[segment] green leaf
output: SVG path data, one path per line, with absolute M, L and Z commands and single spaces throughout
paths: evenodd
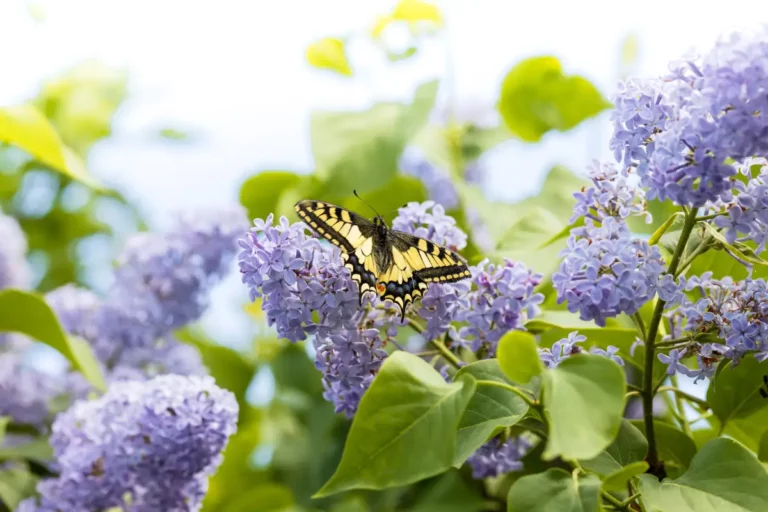
M 528 410 L 527 404 L 518 396 L 501 388 L 490 386 L 477 386 L 461 419 L 457 436 L 457 447 L 454 465 L 458 467 L 465 462 L 468 457 L 488 440 L 496 428 L 513 426 L 524 417 Z M 508 384 L 512 384 L 502 372 L 497 359 L 489 359 L 475 362 L 462 367 L 456 375 L 457 380 L 467 373 L 477 380 L 490 380 Z
M 397 215 L 397 209 L 411 201 L 422 202 L 427 199 L 427 192 L 422 182 L 418 178 L 401 175 L 397 175 L 383 187 L 361 195 L 363 201 L 380 212 L 387 222 L 391 222 Z M 364 216 L 370 216 L 371 211 L 355 195 L 350 195 L 340 202 L 340 206 L 355 211 L 362 212 Z
M 46 437 L 41 438 L 36 438 L 28 442 L 21 444 L 16 444 L 9 446 L 0 447 L 0 461 L 18 459 L 30 460 L 41 463 L 47 463 L 53 460 L 53 451 Z
M 3 441 L 6 431 L 7 426 L 10 422 L 10 418 L 6 416 L 0 416 L 0 446 L 2 446 Z
M 102 391 L 106 389 L 105 381 L 98 363 L 88 343 L 81 339 L 66 335 L 53 312 L 44 300 L 38 294 L 12 289 L 0 290 L 0 332 L 5 331 L 17 332 L 31 337 L 50 346 L 58 351 L 97 389 Z
M 654 421 L 654 429 L 659 458 L 664 461 L 666 471 L 668 475 L 676 476 L 682 473 L 689 465 L 692 459 L 696 454 L 697 449 L 694 441 L 684 433 L 668 424 L 660 421 Z M 645 428 L 643 420 L 632 420 L 631 423 L 645 435 Z
M 539 356 L 536 338 L 529 332 L 513 330 L 504 335 L 499 342 L 497 357 L 502 370 L 507 377 L 513 381 L 522 384 L 527 384 L 532 378 L 541 374 L 543 370 L 543 365 Z
M 275 213 L 277 205 L 283 192 L 297 185 L 302 177 L 287 171 L 263 171 L 245 180 L 240 190 L 240 202 L 248 211 L 249 220 L 260 218 L 265 219 L 271 213 Z
M 760 439 L 759 444 L 757 455 L 759 460 L 763 462 L 768 462 L 768 429 L 763 434 Z
M 747 417 L 759 410 L 768 406 L 768 400 L 762 398 L 759 392 L 763 383 L 763 376 L 768 374 L 768 361 L 758 362 L 753 356 L 745 356 L 737 366 L 733 366 L 729 360 L 721 362 L 715 377 L 709 387 L 707 393 L 707 400 L 715 414 L 724 426 L 734 419 Z
M 350 76 L 353 74 L 345 51 L 345 43 L 342 39 L 330 37 L 326 37 L 311 44 L 307 49 L 306 54 L 306 58 L 309 64 L 315 68 L 330 70 L 345 76 Z
M 575 477 L 561 469 L 550 469 L 545 472 L 533 475 L 525 476 L 516 481 L 510 489 L 508 496 L 507 512 L 597 512 L 601 510 L 601 506 L 599 497 L 601 482 L 597 477 L 590 475 Z
M 603 488 L 608 492 L 621 492 L 626 491 L 628 482 L 633 478 L 646 472 L 649 467 L 648 463 L 644 461 L 640 461 L 638 462 L 634 462 L 615 471 L 606 476 L 603 482 Z
M 439 477 L 436 477 L 435 482 L 419 493 L 418 501 L 411 507 L 405 510 L 409 512 L 430 512 L 434 511 L 447 512 L 478 512 L 485 509 L 485 501 L 478 491 L 470 487 L 457 471 L 450 471 Z
M 19 105 L 19 106 L 0 108 L 0 141 L 20 148 L 48 167 L 94 188 L 102 188 L 93 178 L 88 175 L 81 158 L 71 149 L 64 144 L 53 126 L 40 111 L 30 105 Z
M 289 488 L 275 483 L 268 483 L 254 487 L 245 493 L 238 496 L 227 505 L 222 512 L 286 512 L 294 510 L 294 498 Z
M 611 106 L 588 80 L 579 76 L 564 76 L 559 60 L 554 57 L 544 56 L 524 60 L 511 69 L 503 80 L 498 108 L 508 128 L 525 142 L 538 142 L 544 134 L 551 130 L 565 131 L 576 126 L 584 120 L 595 115 Z
M 620 471 L 623 467 L 628 466 L 643 460 L 647 453 L 648 443 L 643 433 L 634 426 L 627 420 L 622 420 L 620 429 L 616 438 L 607 449 L 594 458 L 581 461 L 582 467 L 603 476 L 609 475 Z
M 544 401 L 545 411 L 550 419 L 550 433 L 543 456 L 547 461 L 559 456 L 568 459 L 589 459 L 597 456 L 613 442 L 620 429 L 624 407 L 624 398 L 626 387 L 622 368 L 610 359 L 590 354 L 580 354 L 566 359 L 555 369 L 544 372 Z
M 409 484 L 443 472 L 451 467 L 455 458 L 456 434 L 459 422 L 475 389 L 474 379 L 468 375 L 462 376 L 461 380 L 450 384 L 431 366 L 418 357 L 402 351 L 397 351 L 388 357 L 368 390 L 363 396 L 349 432 L 341 460 L 333 476 L 316 494 L 315 499 L 351 489 L 381 489 Z
M 654 512 L 702 512 L 706 511 L 729 512 L 763 512 L 768 509 L 768 474 L 763 466 L 752 453 L 735 441 L 725 438 L 716 438 L 705 445 L 693 459 L 689 468 L 682 476 L 674 480 L 667 479 L 660 483 L 653 475 L 641 475 L 639 489 L 647 509 Z
M 728 252 L 736 257 L 740 260 L 745 261 L 754 265 L 763 266 L 768 266 L 768 261 L 764 260 L 763 259 L 744 252 L 727 241 L 724 235 L 719 232 L 716 227 L 708 223 L 702 223 L 702 224 L 709 234 L 723 246 Z
M 317 112 L 312 115 L 310 129 L 317 176 L 324 182 L 323 192 L 317 199 L 330 200 L 349 195 L 355 189 L 360 193 L 369 192 L 385 186 L 397 173 L 399 157 L 408 142 L 426 123 L 436 97 L 438 82 L 432 81 L 418 87 L 411 105 L 396 103 L 380 103 L 363 112 Z
M 11 467 L 0 470 L 0 505 L 5 504 L 10 510 L 14 510 L 22 500 L 34 494 L 36 482 L 36 478 L 26 469 L 19 467 Z

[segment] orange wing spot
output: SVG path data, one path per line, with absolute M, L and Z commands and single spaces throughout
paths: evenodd
M 379 282 L 376 287 L 379 294 L 383 294 L 386 290 L 386 284 L 381 282 Z

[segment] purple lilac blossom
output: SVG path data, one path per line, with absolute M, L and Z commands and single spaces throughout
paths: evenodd
M 15 218 L 5 215 L 0 210 L 0 288 L 17 288 L 26 289 L 30 287 L 32 277 L 31 270 L 26 259 L 27 245 L 27 240 L 20 226 Z
M 617 159 L 627 166 L 636 167 L 649 198 L 670 199 L 678 204 L 698 207 L 720 199 L 729 201 L 736 168 L 724 162 L 729 158 L 737 161 L 768 153 L 768 119 L 759 113 L 768 111 L 768 87 L 765 82 L 768 71 L 768 50 L 764 30 L 755 36 L 735 35 L 718 43 L 711 51 L 700 58 L 686 60 L 673 64 L 669 75 L 658 80 L 645 83 L 626 83 L 615 100 L 614 133 L 611 145 Z
M 548 369 L 556 368 L 563 360 L 571 356 L 585 352 L 583 348 L 576 344 L 587 341 L 586 336 L 578 334 L 578 331 L 573 331 L 565 338 L 559 340 L 554 343 L 551 348 L 547 348 L 539 349 L 539 354 L 542 361 Z M 618 354 L 619 349 L 614 346 L 610 345 L 605 349 L 595 346 L 589 349 L 589 353 L 602 356 L 610 359 L 624 367 L 624 361 Z
M 0 417 L 5 416 L 10 417 L 14 423 L 30 425 L 40 427 L 50 418 L 49 404 L 56 395 L 59 388 L 55 378 L 27 365 L 23 360 L 23 354 L 12 352 L 0 354 Z
M 515 437 L 502 441 L 498 436 L 487 442 L 476 451 L 467 461 L 472 468 L 474 479 L 481 479 L 501 475 L 523 469 L 522 459 L 531 447 L 531 443 L 522 437 Z
M 429 198 L 437 203 L 450 210 L 459 206 L 459 199 L 458 194 L 450 178 L 446 172 L 436 167 L 419 155 L 411 154 L 416 152 L 411 152 L 403 155 L 400 161 L 400 167 L 404 174 L 416 177 L 421 181 L 426 189 Z
M 534 288 L 541 282 L 541 276 L 526 268 L 522 263 L 506 260 L 504 264 L 498 265 L 483 261 L 477 266 L 471 268 L 475 289 L 466 294 L 463 305 L 458 312 L 455 319 L 465 323 L 452 337 L 458 343 L 469 347 L 475 353 L 482 349 L 484 357 L 494 357 L 500 337 L 512 329 L 523 329 L 524 323 L 539 313 L 539 306 L 543 301 L 543 294 L 533 292 Z
M 589 177 L 593 183 L 593 187 L 584 187 L 581 191 L 574 194 L 576 201 L 573 215 L 570 220 L 571 224 L 582 217 L 591 219 L 598 222 L 607 217 L 625 219 L 632 215 L 643 216 L 648 224 L 652 220 L 647 208 L 644 191 L 631 180 L 627 170 L 619 171 L 614 164 L 601 164 L 594 161 L 589 172 Z
M 271 215 L 265 220 L 257 219 L 252 229 L 240 242 L 239 264 L 243 282 L 249 287 L 252 299 L 262 298 L 261 306 L 266 315 L 268 324 L 275 327 L 279 336 L 294 342 L 301 341 L 312 335 L 316 354 L 315 366 L 323 373 L 324 397 L 335 405 L 336 411 L 352 416 L 362 395 L 368 387 L 385 356 L 379 329 L 389 322 L 375 309 L 387 307 L 368 294 L 363 303 L 365 310 L 360 307 L 357 288 L 343 264 L 338 249 L 309 235 L 303 222 L 290 225 L 284 216 L 276 226 Z M 389 331 L 394 327 L 388 325 L 382 330 Z
M 392 229 L 412 234 L 419 237 L 428 239 L 439 245 L 444 246 L 454 251 L 463 249 L 467 244 L 467 235 L 457 226 L 454 218 L 447 215 L 443 206 L 432 201 L 426 201 L 422 203 L 412 202 L 399 209 L 398 214 L 392 224 Z
M 164 511 L 198 511 L 207 488 L 207 480 L 221 462 L 221 453 L 236 428 L 238 406 L 233 394 L 217 387 L 211 377 L 186 377 L 169 375 L 142 382 L 130 381 L 111 387 L 105 395 L 96 400 L 78 402 L 55 419 L 51 439 L 60 475 L 38 483 L 39 505 L 32 499 L 25 501 L 22 510 L 41 512 L 59 510 L 99 510 L 130 505 L 130 510 L 137 512 Z
M 763 279 L 748 279 L 737 283 L 728 277 L 720 280 L 711 278 L 711 273 L 706 273 L 700 277 L 689 279 L 686 289 L 700 293 L 700 298 L 692 300 L 685 297 L 679 308 L 672 313 L 682 320 L 680 335 L 692 337 L 684 346 L 673 349 L 669 354 L 659 354 L 659 360 L 668 366 L 668 374 L 682 373 L 697 380 L 713 377 L 719 360 L 728 359 L 737 364 L 745 355 L 752 353 L 759 362 L 768 358 L 768 286 Z M 695 356 L 697 368 L 693 370 L 681 362 L 683 356 Z M 701 343 L 695 338 L 707 335 L 717 337 L 724 342 Z
M 736 166 L 739 172 L 748 178 L 746 184 L 739 181 L 734 182 L 734 188 L 737 192 L 730 203 L 725 204 L 727 215 L 714 218 L 715 225 L 725 230 L 724 233 L 726 240 L 733 245 L 737 240 L 741 242 L 752 241 L 756 243 L 755 253 L 759 254 L 764 250 L 768 239 L 768 161 L 763 158 L 751 158 L 746 160 L 741 164 Z M 753 175 L 756 169 L 757 176 Z
M 558 303 L 567 302 L 568 310 L 574 313 L 578 312 L 582 320 L 592 320 L 604 327 L 606 319 L 624 313 L 631 315 L 655 295 L 659 279 L 664 271 L 664 263 L 659 249 L 638 238 L 633 237 L 628 227 L 624 222 L 613 217 L 606 217 L 598 227 L 588 218 L 584 227 L 572 229 L 567 248 L 561 252 L 563 260 L 558 271 L 553 274 L 552 280 L 558 296 Z

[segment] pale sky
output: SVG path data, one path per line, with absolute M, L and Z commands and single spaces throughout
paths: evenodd
M 438 0 L 448 24 L 444 37 L 429 42 L 414 60 L 392 65 L 363 37 L 353 38 L 349 57 L 358 74 L 350 79 L 310 68 L 303 59 L 306 46 L 320 37 L 361 33 L 375 18 L 391 9 L 395 0 L 190 1 L 166 0 L 50 0 L 46 1 L 0 0 L 0 46 L 3 50 L 0 105 L 14 104 L 33 94 L 40 81 L 80 61 L 93 57 L 130 72 L 130 97 L 115 119 L 115 136 L 93 149 L 90 172 L 108 183 L 119 185 L 159 223 L 174 209 L 225 204 L 236 199 L 240 181 L 258 169 L 312 170 L 307 121 L 312 108 L 361 109 L 381 99 L 407 99 L 418 83 L 448 74 L 447 53 L 453 55 L 453 85 L 446 80 L 442 93 L 452 86 L 459 101 L 494 106 L 504 73 L 521 58 L 548 53 L 560 57 L 566 71 L 585 75 L 610 97 L 618 78 L 620 45 L 630 33 L 638 36 L 640 52 L 635 71 L 643 76 L 664 73 L 668 61 L 697 46 L 706 49 L 719 34 L 733 29 L 723 20 L 747 16 L 716 16 L 699 2 L 650 0 L 618 7 L 616 2 L 591 0 L 512 3 L 504 0 Z M 534 192 L 544 171 L 559 162 L 580 170 L 595 157 L 606 157 L 609 131 L 604 117 L 567 134 L 552 133 L 536 145 L 508 141 L 487 157 L 490 174 L 487 190 L 496 198 L 516 198 Z M 768 2 L 731 0 L 727 12 L 747 14 L 755 23 L 768 19 Z M 195 134 L 194 144 L 172 144 L 152 138 L 157 129 L 175 127 Z M 29 16 L 29 5 L 39 6 L 47 17 L 40 23 Z

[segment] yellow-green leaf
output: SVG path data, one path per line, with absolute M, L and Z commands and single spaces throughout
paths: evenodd
M 97 389 L 102 390 L 106 388 L 105 381 L 98 363 L 88 343 L 81 339 L 71 336 L 67 336 L 54 313 L 42 297 L 36 294 L 14 289 L 0 290 L 0 332 L 4 331 L 17 332 L 26 335 L 50 346 L 58 351 Z
M 396 20 L 410 22 L 410 23 L 423 21 L 432 22 L 438 25 L 442 25 L 442 15 L 440 9 L 434 4 L 420 0 L 401 0 L 395 8 L 392 14 L 392 18 Z
M 64 144 L 52 124 L 34 107 L 30 105 L 17 106 L 0 108 L 0 141 L 20 148 L 45 165 L 74 179 L 96 188 L 101 188 L 93 178 L 89 176 L 81 159 L 76 153 Z
M 343 40 L 338 38 L 326 37 L 312 44 L 307 48 L 306 57 L 309 64 L 314 67 L 321 69 L 327 69 L 346 76 L 352 76 L 352 70 L 349 64 L 345 50 L 345 44 Z

